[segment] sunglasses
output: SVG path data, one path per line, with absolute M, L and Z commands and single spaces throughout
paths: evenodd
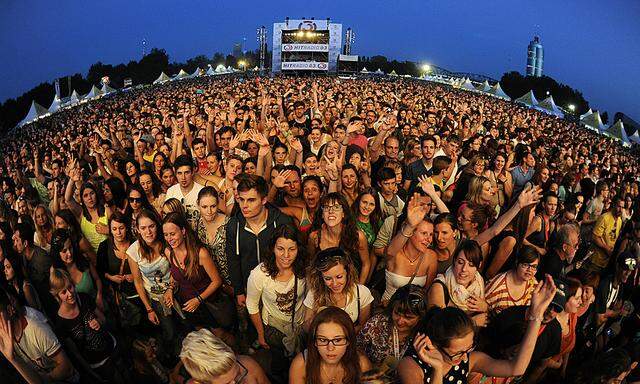
M 143 202 L 143 198 L 139 197 L 128 197 L 128 201 L 131 203 L 141 203 Z

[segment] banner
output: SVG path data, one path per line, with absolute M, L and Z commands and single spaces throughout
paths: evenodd
M 328 71 L 328 62 L 282 62 L 282 70 L 313 70 Z
M 282 52 L 328 52 L 329 48 L 328 44 L 282 44 Z

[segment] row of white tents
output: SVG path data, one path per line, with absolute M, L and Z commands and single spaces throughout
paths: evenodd
M 194 78 L 202 76 L 211 76 L 229 74 L 240 72 L 240 70 L 232 68 L 231 66 L 226 67 L 220 63 L 215 69 L 210 65 L 206 71 L 204 69 L 198 68 L 191 74 L 188 73 L 182 69 L 173 77 L 171 77 L 162 72 L 156 80 L 154 80 L 153 84 L 160 84 L 165 83 L 171 81 L 175 81 Z M 259 69 L 257 66 L 252 69 L 252 71 L 259 71 Z
M 50 106 L 47 108 L 33 101 L 26 116 L 17 126 L 20 127 L 26 124 L 48 116 L 62 109 L 69 108 L 73 106 L 117 92 L 117 90 L 104 83 L 102 88 L 98 88 L 94 85 L 86 95 L 79 95 L 75 89 L 70 96 L 62 99 L 56 94 Z
M 60 110 L 104 96 L 117 91 L 105 84 L 99 89 L 94 84 L 88 94 L 81 96 L 74 90 L 69 98 L 60 99 L 56 94 L 49 108 L 44 107 L 33 101 L 27 115 L 18 125 L 18 128 L 26 124 L 48 116 Z M 609 127 L 603 124 L 599 112 L 590 110 L 579 118 L 580 124 L 592 130 L 621 141 L 625 145 L 630 145 L 631 141 L 640 144 L 640 136 L 638 130 L 629 136 L 626 132 L 622 121 L 619 120 Z M 458 78 L 424 74 L 420 79 L 449 85 L 467 91 L 485 94 L 509 101 L 512 99 L 502 90 L 499 81 L 492 86 L 486 80 L 476 85 L 467 77 Z M 206 71 L 198 67 L 191 75 L 182 69 L 175 76 L 171 77 L 162 72 L 152 84 L 159 84 L 204 76 L 212 76 L 236 73 L 240 70 L 220 64 L 214 70 L 211 65 Z M 536 98 L 532 90 L 513 101 L 560 118 L 565 117 L 563 112 L 556 104 L 551 94 L 540 103 Z M 380 68 L 375 71 L 369 71 L 364 67 L 359 73 L 366 75 L 386 75 Z M 389 76 L 399 76 L 396 72 L 392 71 Z M 252 71 L 258 71 L 258 67 L 254 67 Z

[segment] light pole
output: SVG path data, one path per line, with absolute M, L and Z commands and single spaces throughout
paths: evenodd
M 422 73 L 423 71 L 423 76 L 426 75 L 431 72 L 432 69 L 430 65 L 428 64 L 423 64 L 421 67 Z

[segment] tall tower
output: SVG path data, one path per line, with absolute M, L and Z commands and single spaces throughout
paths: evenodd
M 538 77 L 542 76 L 543 70 L 543 47 L 540 41 L 539 36 L 534 36 L 533 40 L 529 43 L 528 48 L 527 56 L 526 75 Z

